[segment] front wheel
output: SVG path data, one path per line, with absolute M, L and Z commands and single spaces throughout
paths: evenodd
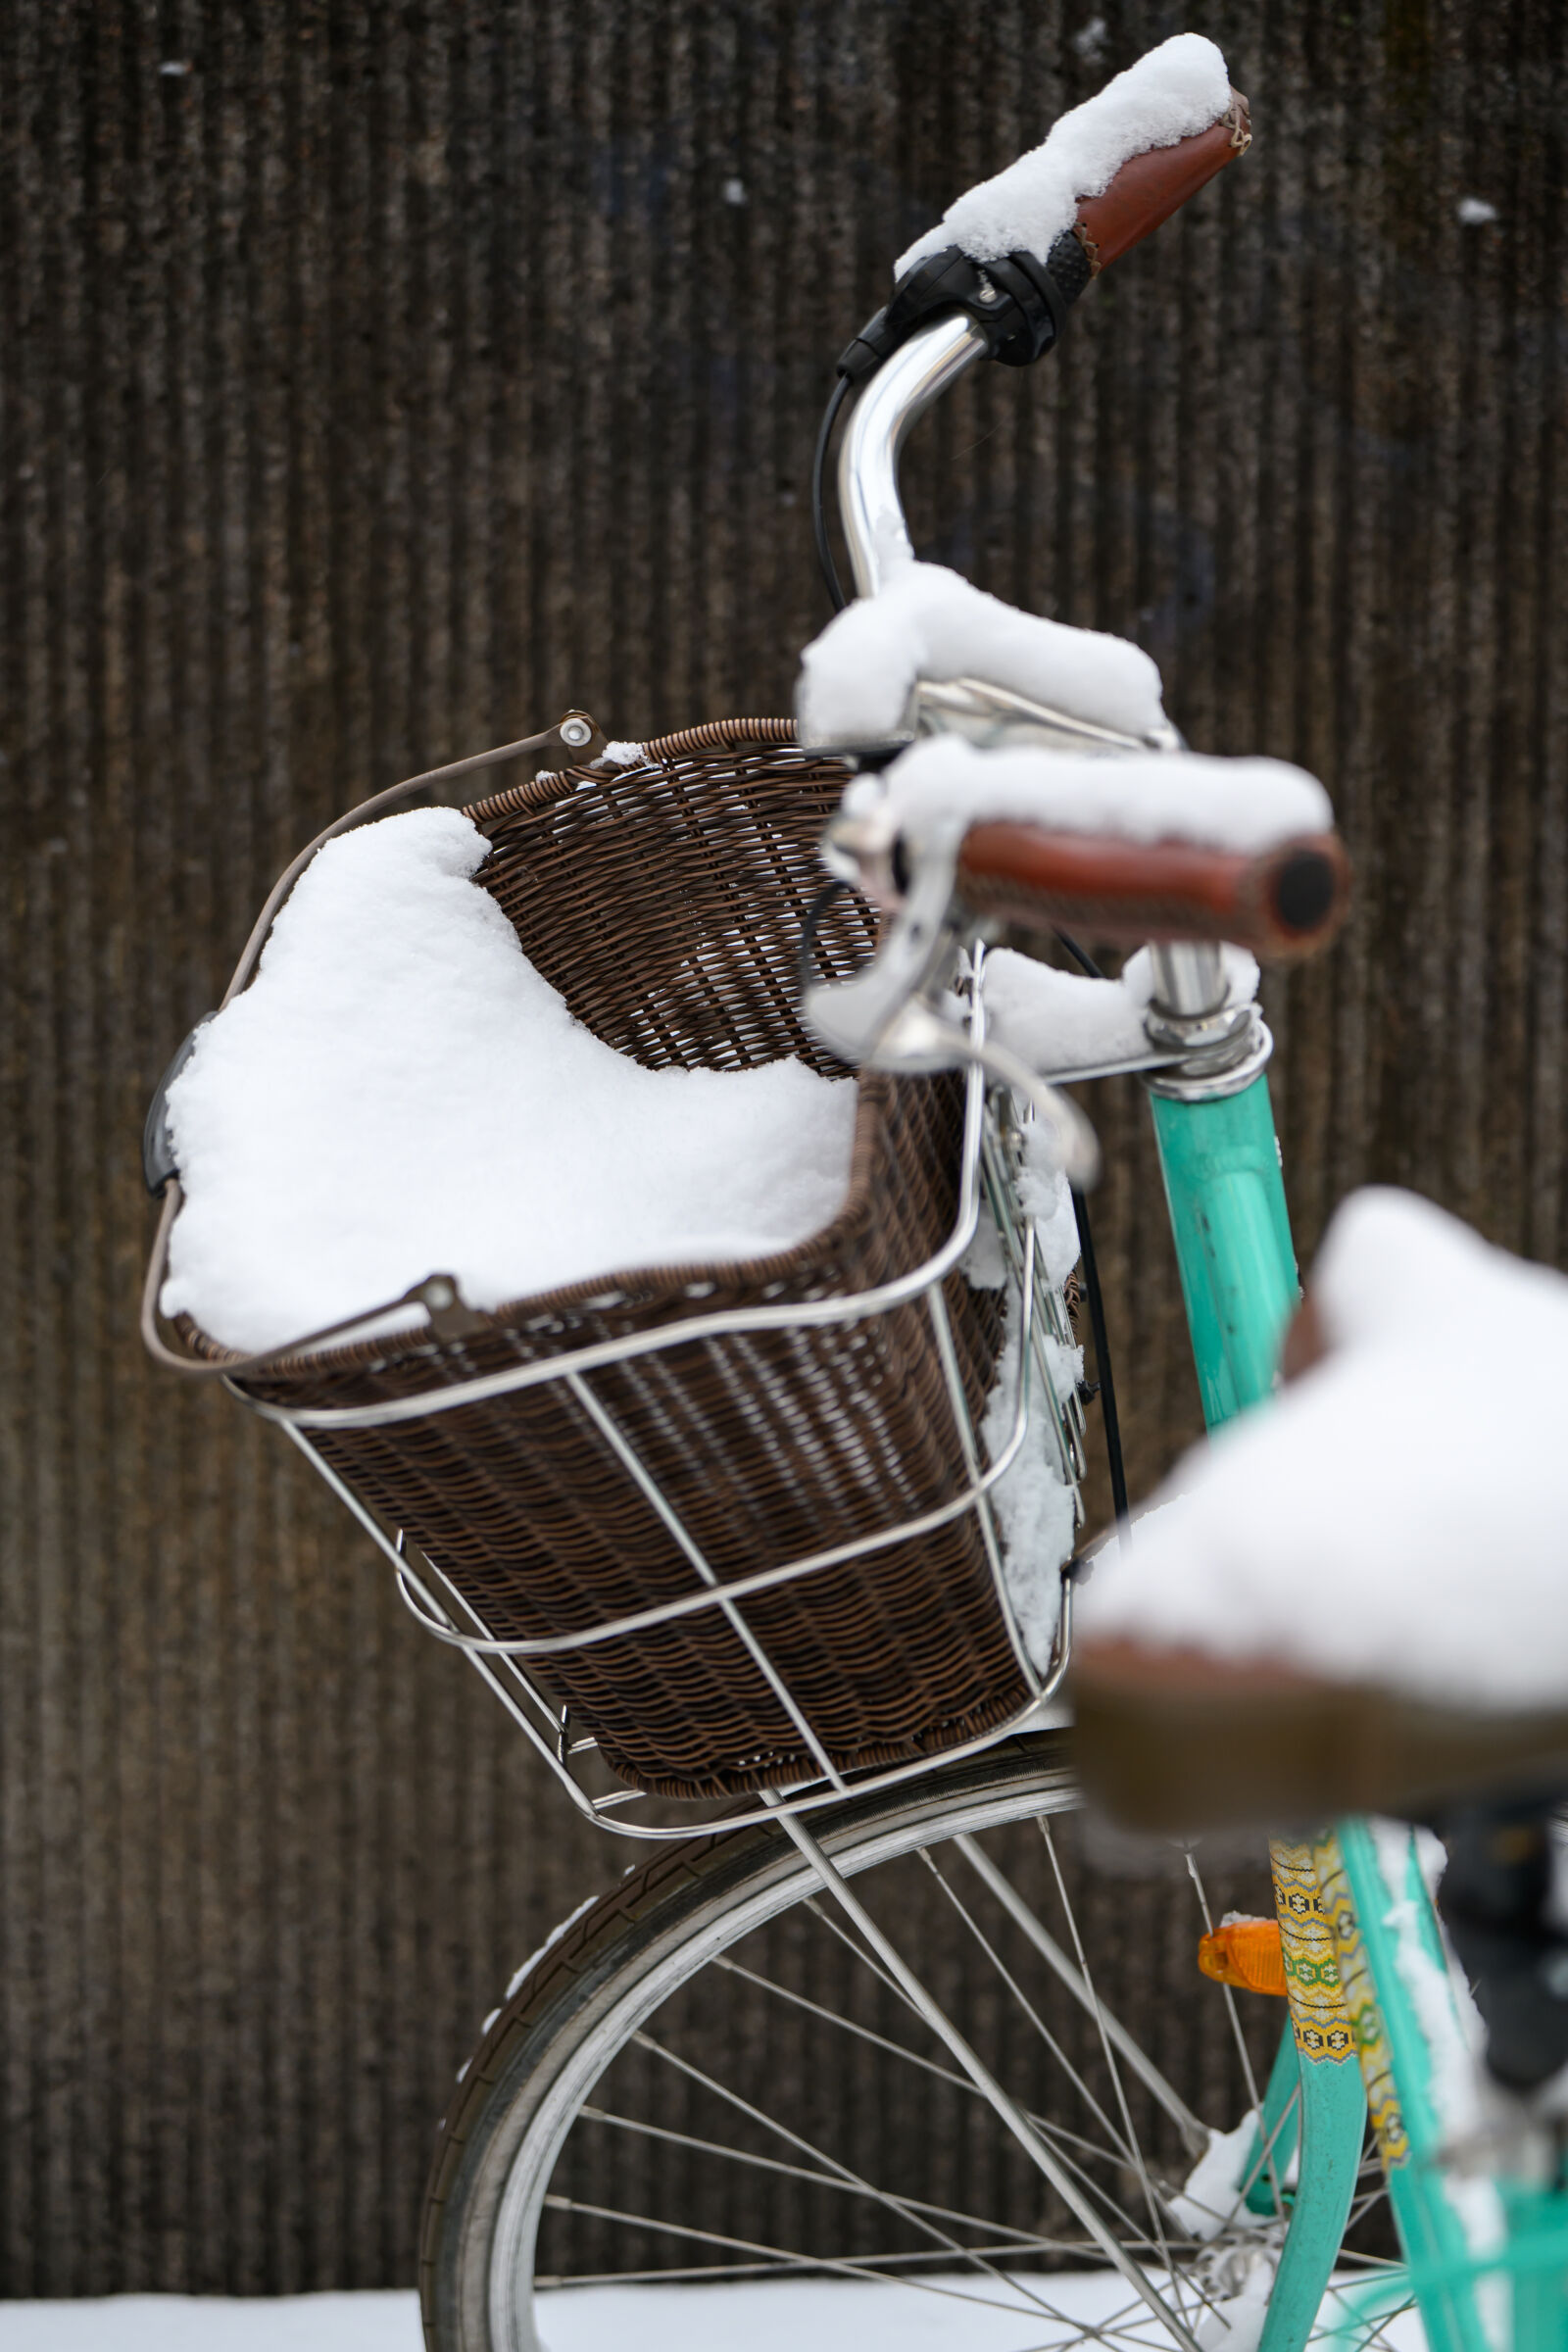
M 1042 1733 L 812 1818 L 822 1847 L 1051 2151 L 1054 2181 L 997 2117 L 781 1831 L 770 1823 L 659 1850 L 537 1958 L 467 2067 L 440 2134 L 421 2238 L 421 2303 L 430 2352 L 594 2352 L 645 2333 L 652 2310 L 685 2347 L 811 2338 L 814 2352 L 864 2352 L 867 2329 L 940 2333 L 945 2352 L 973 2335 L 978 2352 L 1221 2346 L 1252 2337 L 1283 2227 L 1228 2193 L 1183 2194 L 1211 2129 L 1235 2125 L 1283 2006 L 1260 2003 L 1250 2056 L 1194 1966 L 1200 1880 L 1108 1878 L 1086 1867 L 1061 1735 Z M 627 2288 L 661 2289 L 628 2312 Z

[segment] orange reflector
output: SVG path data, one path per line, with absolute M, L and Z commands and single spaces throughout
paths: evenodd
M 1231 1920 L 1215 1932 L 1200 1937 L 1198 1962 L 1201 1973 L 1217 1983 L 1284 1997 L 1287 1989 L 1278 1921 L 1256 1917 Z

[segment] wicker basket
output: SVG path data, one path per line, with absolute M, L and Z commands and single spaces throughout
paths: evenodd
M 841 1074 L 797 1021 L 797 960 L 806 913 L 821 883 L 814 846 L 846 781 L 840 765 L 795 751 L 789 722 L 749 721 L 690 730 L 650 745 L 640 765 L 574 769 L 504 792 L 468 811 L 495 846 L 478 878 L 508 913 L 528 956 L 598 1036 L 649 1066 L 749 1067 L 788 1054 Z M 723 1579 L 895 1526 L 957 1496 L 966 1477 L 926 1300 L 921 1298 L 857 1321 L 710 1337 L 609 1364 L 591 1376 L 594 1397 Z M 693 1592 L 694 1570 L 575 1391 L 557 1381 L 374 1430 L 313 1429 L 316 1446 L 355 1495 L 419 1545 L 495 1639 L 560 1636 Z M 917 1268 L 941 1247 L 956 1219 L 963 1117 L 959 1081 L 861 1075 L 849 1195 L 834 1224 L 795 1250 L 748 1263 L 651 1269 L 579 1284 L 504 1307 L 461 1343 L 417 1333 L 284 1360 L 244 1384 L 259 1402 L 332 1407 L 399 1398 L 737 1303 L 808 1301 L 869 1289 Z M 904 1542 L 745 1601 L 745 1620 L 838 1769 L 905 1763 L 967 1740 L 1003 1722 L 1028 1700 L 972 1511 L 917 1542 Z M 706 1797 L 797 1780 L 815 1769 L 799 1731 L 720 1610 L 710 1608 L 639 1634 L 530 1661 L 530 1677 L 628 1783 L 656 1793 Z M 969 1413 L 981 1413 L 1002 1345 L 1001 1298 L 952 1274 L 944 1290 Z M 846 895 L 816 929 L 812 956 L 825 977 L 848 976 L 872 944 L 868 910 Z

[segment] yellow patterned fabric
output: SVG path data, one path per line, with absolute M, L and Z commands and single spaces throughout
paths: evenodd
M 1402 2112 L 1395 2090 L 1391 2053 L 1366 1953 L 1360 1938 L 1338 1841 L 1327 1833 L 1305 1851 L 1310 1851 L 1324 1917 L 1331 1935 L 1333 1954 L 1361 2067 L 1374 2132 L 1385 2169 L 1405 2164 L 1410 2152 Z
M 1356 2056 L 1356 2044 L 1338 1971 L 1331 1926 L 1320 1897 L 1316 1850 L 1312 1845 L 1271 1841 L 1270 1855 L 1288 1997 L 1297 2048 L 1300 2056 L 1315 2063 L 1342 2063 Z

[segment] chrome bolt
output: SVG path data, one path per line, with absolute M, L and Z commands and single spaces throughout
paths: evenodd
M 570 748 L 576 749 L 586 747 L 592 739 L 592 726 L 584 717 L 572 716 L 562 720 L 559 731 L 562 741 Z

